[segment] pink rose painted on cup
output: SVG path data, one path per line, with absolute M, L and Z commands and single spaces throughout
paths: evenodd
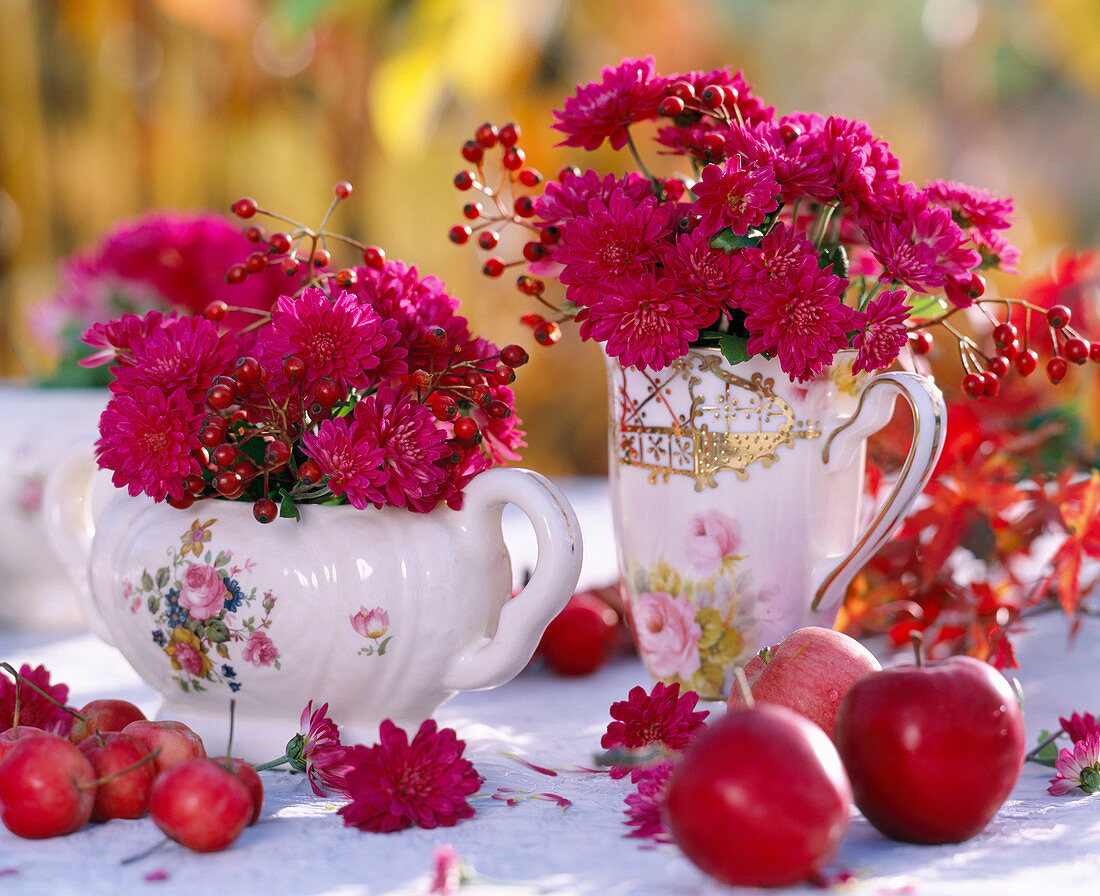
M 354 615 L 350 617 L 352 626 L 357 633 L 368 639 L 381 639 L 386 633 L 390 624 L 388 612 L 379 606 L 368 610 L 364 607 Z
M 216 614 L 222 609 L 227 592 L 225 584 L 219 571 L 213 566 L 202 564 L 188 564 L 181 574 L 179 604 L 187 610 L 194 619 L 206 619 Z
M 256 666 L 271 666 L 278 657 L 278 650 L 268 635 L 260 630 L 255 630 L 250 633 L 242 654 L 244 660 Z
M 702 635 L 702 629 L 695 619 L 695 609 L 685 596 L 672 597 L 668 592 L 643 592 L 632 602 L 630 610 L 635 637 L 639 651 L 653 676 L 662 679 L 678 677 L 686 682 L 701 666 L 697 643 Z
M 741 542 L 740 531 L 737 522 L 728 515 L 718 510 L 710 510 L 691 516 L 685 551 L 694 567 L 700 574 L 707 575 L 719 570 L 727 558 L 734 555 Z
M 203 659 L 201 652 L 189 644 L 179 644 L 176 648 L 174 656 L 183 671 L 193 676 L 200 677 L 204 674 Z

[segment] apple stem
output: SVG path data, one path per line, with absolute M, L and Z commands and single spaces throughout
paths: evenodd
M 153 762 L 161 752 L 161 747 L 157 747 L 129 766 L 111 774 L 97 779 L 91 782 L 78 784 L 77 786 L 82 789 L 94 789 L 104 784 L 120 778 L 134 770 L 142 766 Z
M 14 703 L 12 721 L 12 729 L 15 735 L 18 736 L 19 719 L 21 704 L 21 679 L 17 676 L 15 680 L 15 684 Z
M 72 716 L 79 721 L 86 721 L 84 716 L 59 701 L 53 696 L 29 680 L 15 669 L 9 662 L 0 662 L 0 667 L 11 674 L 15 678 L 17 688 L 20 682 L 24 683 L 53 704 Z
M 743 701 L 745 705 L 748 709 L 754 709 L 755 702 L 746 676 L 742 666 L 736 666 L 734 671 Z
M 121 865 L 127 865 L 141 860 L 153 854 L 172 841 L 170 837 L 165 837 L 144 850 L 136 854 L 126 858 L 121 861 Z
M 235 717 L 235 699 L 230 699 L 229 706 L 229 729 L 224 766 L 227 770 L 232 771 L 232 765 L 230 760 L 233 740 Z
M 915 630 L 910 632 L 910 639 L 914 649 L 916 667 L 923 668 L 924 664 L 924 660 L 922 648 L 924 639 L 923 633 Z

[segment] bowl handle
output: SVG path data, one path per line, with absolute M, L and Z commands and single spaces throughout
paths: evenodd
M 75 585 L 86 621 L 93 632 L 112 646 L 114 641 L 94 601 L 90 577 L 90 564 L 97 517 L 105 496 L 101 491 L 103 481 L 95 457 L 95 440 L 90 437 L 82 437 L 69 443 L 49 473 L 44 484 L 43 511 L 49 540 L 55 553 Z
M 486 635 L 456 658 L 443 675 L 443 686 L 450 690 L 474 690 L 496 687 L 510 680 L 522 670 L 532 655 L 545 628 L 564 606 L 575 589 L 581 569 L 582 545 L 579 524 L 571 505 L 557 487 L 541 475 L 525 469 L 496 467 L 479 474 L 466 486 L 463 505 L 477 515 L 478 511 L 494 510 L 499 527 L 500 513 L 505 504 L 513 504 L 528 517 L 534 528 L 538 552 L 536 564 L 527 585 L 502 607 L 496 631 Z
M 869 526 L 860 534 L 852 551 L 825 575 L 816 591 L 811 607 L 813 613 L 834 614 L 851 580 L 871 558 L 901 520 L 929 480 L 943 447 L 946 424 L 946 409 L 942 395 L 931 378 L 910 372 L 891 372 L 877 375 L 863 388 L 855 414 L 830 435 L 823 446 L 823 462 L 842 468 L 850 461 L 865 439 L 888 423 L 892 415 L 896 397 L 904 398 L 913 416 L 914 430 L 907 458 L 891 493 L 877 511 Z

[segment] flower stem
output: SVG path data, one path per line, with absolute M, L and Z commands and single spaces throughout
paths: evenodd
M 634 160 L 643 175 L 649 179 L 653 185 L 654 191 L 659 200 L 663 197 L 663 188 L 660 181 L 650 173 L 647 167 L 641 157 L 633 140 L 633 138 L 628 125 L 625 129 L 627 134 L 627 145 Z
M 1025 755 L 1025 761 L 1036 761 L 1040 753 L 1046 748 L 1055 742 L 1063 733 L 1061 729 L 1057 729 L 1052 733 L 1048 734 L 1036 747 Z
M 276 759 L 263 763 L 253 765 L 254 770 L 259 771 L 267 770 L 275 768 L 290 762 L 291 757 L 285 753 L 284 755 Z

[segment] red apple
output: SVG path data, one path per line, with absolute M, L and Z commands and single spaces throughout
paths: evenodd
M 209 852 L 224 849 L 233 843 L 247 825 L 254 808 L 252 797 L 244 783 L 219 763 L 206 759 L 190 759 L 159 774 L 154 782 L 150 805 L 150 815 L 154 822 L 168 837 L 197 852 Z
M 105 821 L 115 818 L 135 819 L 144 816 L 148 811 L 151 788 L 155 777 L 154 760 L 148 759 L 150 751 L 142 742 L 122 732 L 106 732 L 85 739 L 77 746 L 92 765 L 99 780 L 91 818 L 96 821 Z
M 75 719 L 68 738 L 72 743 L 77 744 L 97 731 L 106 732 L 119 732 L 130 722 L 145 718 L 144 714 L 135 704 L 119 699 L 109 698 L 92 700 L 78 712 L 79 718 Z
M 0 733 L 0 761 L 5 757 L 18 742 L 24 738 L 42 736 L 48 734 L 42 729 L 37 727 L 26 725 L 20 725 L 18 729 L 10 728 Z
M 795 630 L 778 644 L 764 649 L 744 666 L 744 670 L 754 702 L 785 706 L 810 719 L 832 737 L 836 712 L 842 698 L 850 686 L 863 675 L 881 668 L 879 662 L 869 650 L 853 638 L 832 629 L 811 626 Z M 733 687 L 727 703 L 730 709 L 745 705 L 739 687 Z
M 154 720 L 142 719 L 126 724 L 123 732 L 142 742 L 150 752 L 158 748 L 161 750 L 154 761 L 155 771 L 160 772 L 187 759 L 206 758 L 206 752 L 202 738 L 184 723 L 171 720 Z
M 941 661 L 893 667 L 867 675 L 852 686 L 840 704 L 834 738 L 849 775 L 857 805 L 869 822 L 889 837 L 906 842 L 935 844 L 965 841 L 983 830 L 1012 790 L 1020 774 L 1026 750 L 1023 716 L 1012 688 L 996 669 L 971 657 L 955 657 Z
M 550 623 L 543 634 L 538 650 L 549 668 L 560 675 L 577 676 L 590 674 L 601 666 L 615 653 L 620 641 L 618 614 L 594 592 L 578 592 L 570 597 L 566 605 Z
M 735 709 L 708 727 L 681 758 L 671 775 L 666 809 L 669 831 L 686 856 L 707 874 L 737 886 L 787 886 L 812 877 L 833 857 L 850 822 L 851 790 L 837 751 L 822 729 L 786 707 L 762 705 L 752 709 Z
M 92 765 L 80 750 L 65 738 L 47 734 L 43 737 L 31 736 L 20 739 L 0 763 L 0 821 L 16 836 L 31 839 L 40 839 L 69 834 L 82 828 L 90 819 L 96 792 L 96 776 Z
M 261 814 L 264 801 L 264 789 L 259 775 L 253 766 L 241 759 L 234 757 L 218 757 L 213 760 L 229 769 L 246 787 L 252 800 L 252 811 L 248 824 L 254 824 Z

